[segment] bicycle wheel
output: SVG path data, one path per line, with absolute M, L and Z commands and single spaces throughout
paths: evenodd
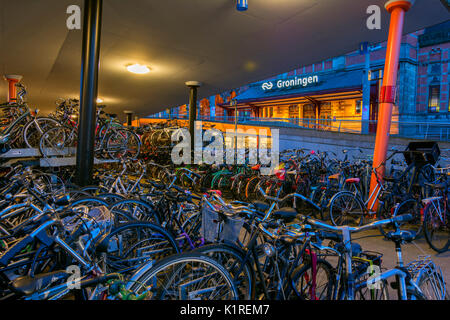
M 149 203 L 139 200 L 128 199 L 126 200 L 119 201 L 109 206 L 109 210 L 115 215 L 126 217 L 129 217 L 135 220 L 145 221 L 154 223 L 158 225 L 160 224 L 160 220 L 156 212 L 152 206 Z
M 355 297 L 355 300 L 389 300 L 388 284 L 386 280 L 380 280 L 374 285 L 370 287 L 366 285 L 367 286 L 361 286 L 356 288 L 354 293 Z M 356 277 L 358 278 L 355 280 L 356 286 L 360 282 L 365 282 L 371 277 L 369 273 L 366 272 Z
M 404 201 L 395 207 L 392 217 L 398 216 L 406 214 L 409 214 L 413 216 L 413 220 L 403 223 L 398 224 L 402 230 L 408 230 L 414 232 L 417 238 L 420 234 L 422 230 L 422 225 L 421 216 L 422 206 L 420 201 L 413 199 L 409 199 Z M 386 235 L 386 233 L 394 230 L 394 225 L 385 225 L 379 227 L 380 232 L 384 235 Z
M 60 123 L 52 118 L 38 117 L 27 123 L 24 128 L 23 133 L 23 138 L 26 145 L 30 148 L 39 148 L 40 140 L 43 134 L 51 128 L 58 126 L 60 126 Z
M 140 294 L 147 293 L 147 299 L 158 300 L 237 300 L 239 296 L 233 282 L 233 278 L 225 268 L 212 258 L 196 253 L 184 253 L 171 256 L 164 259 L 153 265 L 150 263 L 143 266 L 130 279 L 126 288 L 136 294 Z
M 342 191 L 333 196 L 330 202 L 329 213 L 331 222 L 336 226 L 348 225 L 349 226 L 359 226 L 363 224 L 363 220 L 365 212 L 364 205 L 361 200 L 356 197 L 352 192 Z
M 231 187 L 232 182 L 230 178 L 232 177 L 229 175 L 224 175 L 220 177 L 218 182 L 217 185 L 218 189 L 222 191 L 223 195 L 223 197 L 227 198 L 231 198 L 232 194 Z
M 204 246 L 196 249 L 195 251 L 209 256 L 213 258 L 227 269 L 233 277 L 235 285 L 239 295 L 239 299 L 244 300 L 251 300 L 255 298 L 255 274 L 249 259 L 243 266 L 243 262 L 245 257 L 245 252 L 235 245 L 228 243 L 222 244 L 213 244 Z
M 298 299 L 303 300 L 330 300 L 332 295 L 332 290 L 334 282 L 334 277 L 331 265 L 326 261 L 322 259 L 318 259 L 316 263 L 315 277 L 313 277 L 313 267 L 312 263 L 307 263 L 300 266 L 293 272 L 292 281 L 291 285 L 288 288 L 289 290 L 286 295 L 288 300 L 294 300 Z
M 159 226 L 146 222 L 132 222 L 120 226 L 113 230 L 106 236 L 102 240 L 96 250 L 105 252 L 105 263 L 108 273 L 114 272 L 129 273 L 150 260 L 154 263 L 166 257 L 180 252 L 175 240 L 171 234 Z
M 201 235 L 200 231 L 201 227 L 201 221 L 202 217 L 201 212 L 195 212 L 190 215 L 182 224 L 182 230 L 189 236 L 190 240 L 194 243 L 201 241 Z M 187 243 L 184 244 L 187 245 Z
M 44 157 L 55 156 L 72 156 L 76 154 L 76 139 L 77 135 L 75 131 L 71 128 L 66 126 L 52 128 L 46 131 L 42 136 L 39 143 L 39 148 L 40 152 Z
M 108 154 L 111 159 L 121 159 L 125 158 L 136 159 L 140 152 L 141 143 L 139 137 L 133 132 L 126 129 L 118 128 L 111 132 L 107 139 L 106 144 L 106 150 Z
M 450 245 L 450 216 L 448 210 L 445 205 L 443 199 L 438 199 L 430 202 L 426 207 L 423 214 L 424 218 L 423 224 L 425 239 L 432 249 L 439 253 L 445 252 L 449 249 Z

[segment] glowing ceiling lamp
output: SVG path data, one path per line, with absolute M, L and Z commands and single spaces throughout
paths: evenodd
M 246 11 L 248 8 L 248 0 L 237 0 L 237 2 L 236 7 L 238 11 Z
M 149 72 L 150 72 L 150 70 L 147 66 L 138 64 L 135 64 L 127 66 L 127 70 L 130 72 L 137 74 L 145 74 Z
M 103 100 L 101 98 L 97 98 L 96 102 L 99 103 L 103 103 Z

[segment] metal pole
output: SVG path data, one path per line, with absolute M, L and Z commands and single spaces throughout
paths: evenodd
M 126 114 L 127 120 L 127 127 L 131 127 L 132 125 L 132 116 L 134 112 L 133 111 L 125 110 L 126 111 L 122 111 Z
M 85 186 L 92 183 L 92 179 L 94 159 L 94 153 L 97 97 L 98 87 L 98 77 L 101 29 L 102 0 L 85 0 L 84 7 L 83 36 L 82 52 L 81 73 L 80 104 L 80 109 L 76 165 L 76 181 L 81 186 Z
M 197 81 L 189 81 L 184 84 L 190 88 L 189 109 L 189 130 L 191 141 L 191 151 L 193 155 L 194 149 L 194 133 L 195 131 L 194 127 L 197 114 L 197 88 L 201 86 L 201 83 Z
M 369 78 L 370 66 L 370 50 L 368 45 L 365 54 L 365 69 L 363 75 L 363 91 L 362 112 L 361 110 L 362 116 L 362 124 L 361 128 L 362 134 L 369 134 L 369 124 L 368 122 L 370 118 L 370 82 Z
M 389 141 L 389 135 L 391 123 L 392 111 L 392 107 L 395 101 L 396 91 L 397 76 L 404 20 L 405 12 L 409 10 L 413 4 L 414 0 L 390 0 L 385 5 L 386 9 L 391 15 L 387 48 L 383 80 L 383 84 L 380 95 L 379 113 L 373 160 L 373 168 L 375 169 L 386 160 Z M 372 174 L 369 194 L 371 194 L 377 185 L 376 175 Z M 385 167 L 381 166 L 378 170 L 380 176 L 384 176 L 385 171 Z M 368 203 L 369 209 L 374 201 Z M 376 210 L 377 202 L 373 208 Z
M 235 149 L 235 164 L 237 164 L 237 154 L 238 148 L 237 144 L 238 140 L 237 135 L 237 121 L 238 123 L 237 114 L 237 101 L 235 100 L 233 100 L 234 106 L 234 123 L 235 135 L 234 139 Z

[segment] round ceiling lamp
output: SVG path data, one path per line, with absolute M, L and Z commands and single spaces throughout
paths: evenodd
M 127 70 L 132 73 L 139 74 L 145 74 L 149 72 L 150 72 L 150 68 L 144 65 L 136 64 L 131 65 L 127 66 Z
M 248 8 L 248 0 L 237 0 L 236 9 L 239 11 L 246 11 Z

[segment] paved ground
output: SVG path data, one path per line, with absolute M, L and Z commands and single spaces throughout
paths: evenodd
M 435 264 L 441 267 L 444 278 L 447 285 L 447 292 L 450 292 L 450 267 L 450 250 L 444 253 L 438 254 L 430 248 L 423 236 L 413 242 L 413 243 L 402 246 L 403 257 L 405 264 L 415 259 L 420 255 L 430 255 Z M 383 266 L 386 268 L 391 268 L 395 266 L 396 262 L 396 254 L 393 242 L 387 240 L 382 236 L 380 234 L 378 230 L 371 230 L 366 232 L 355 234 L 353 238 L 358 240 L 354 240 L 361 245 L 363 250 L 371 250 L 379 252 L 383 254 Z M 394 293 L 390 294 L 390 299 L 396 299 L 396 294 Z M 366 238 L 357 239 L 357 238 L 364 237 Z

